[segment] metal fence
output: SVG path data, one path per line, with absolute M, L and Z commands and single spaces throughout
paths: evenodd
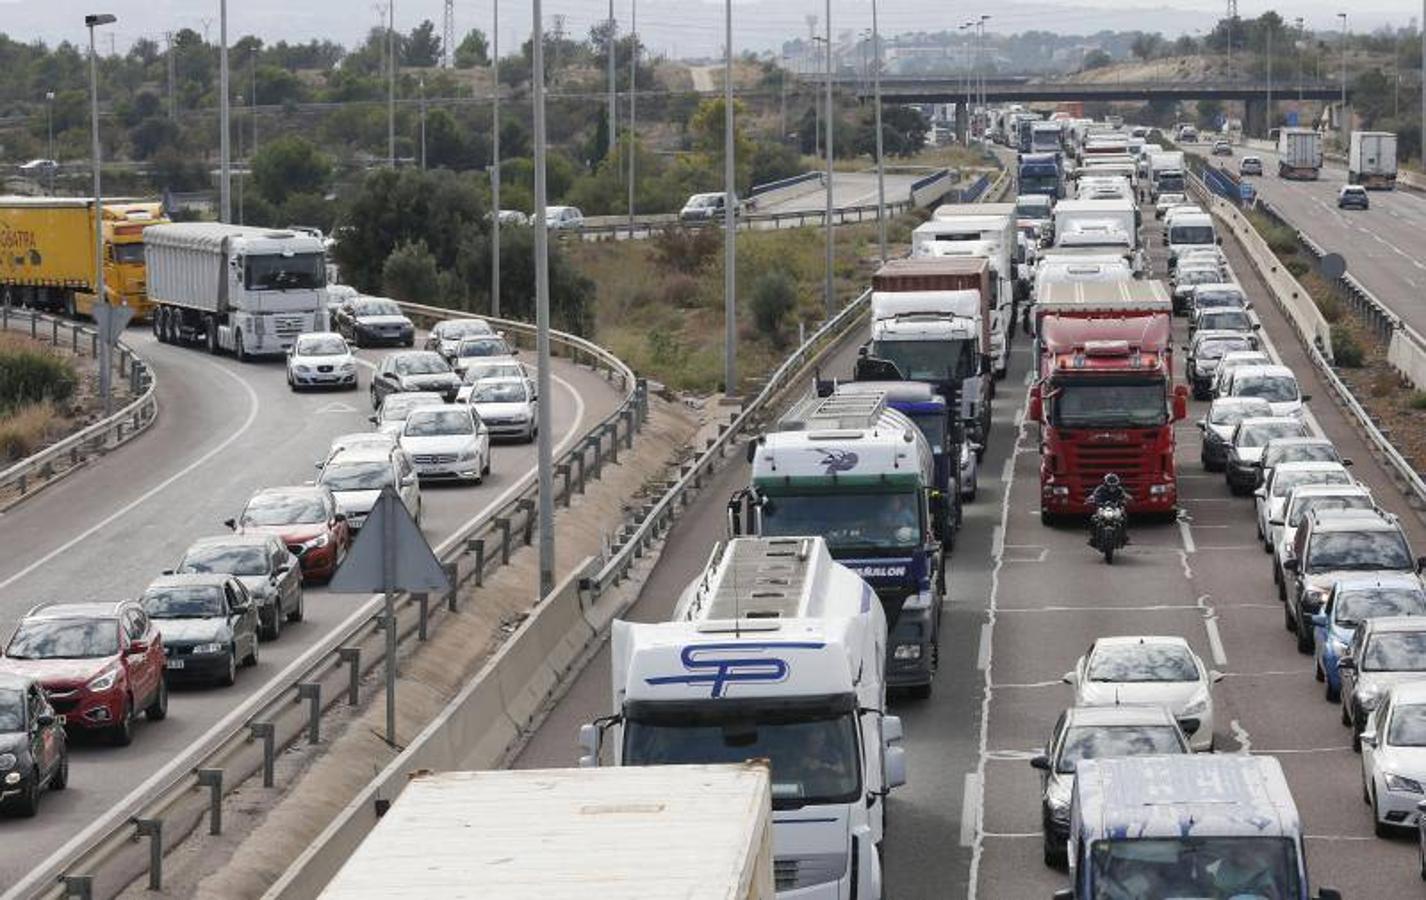
M 133 400 L 111 415 L 72 434 L 0 471 L 0 499 L 13 494 L 23 496 L 33 493 L 89 459 L 115 449 L 152 425 L 158 413 L 155 377 L 146 362 L 129 345 L 119 342 L 111 355 L 113 372 L 117 379 L 128 383 Z M 65 346 L 73 353 L 98 358 L 99 335 L 94 329 L 31 309 L 0 305 L 0 332 L 18 330 L 37 340 L 46 340 L 54 347 Z
M 364 599 L 348 617 L 206 732 L 7 891 L 4 898 L 113 896 L 130 882 L 147 874 L 150 888 L 162 887 L 164 854 L 197 827 L 206 825 L 211 835 L 223 832 L 223 799 L 247 779 L 260 775 L 264 786 L 273 785 L 276 755 L 294 741 L 318 742 L 325 710 L 360 702 L 362 676 L 384 662 L 386 628 L 396 629 L 399 641 L 424 641 L 443 618 L 442 610 L 455 611 L 460 588 L 468 582 L 478 586 L 519 547 L 530 544 L 538 526 L 535 473 L 529 473 L 511 489 L 498 508 L 467 523 L 434 549 L 454 587 L 445 597 L 412 594 L 399 597 L 394 621 L 385 621 L 381 594 Z M 568 506 L 573 495 L 630 447 L 648 412 L 646 387 L 621 360 L 591 341 L 556 331 L 551 338 L 552 353 L 604 373 L 623 395 L 619 407 L 583 434 L 555 462 L 555 503 Z M 535 330 L 529 323 L 491 318 L 513 344 L 533 345 Z M 419 323 L 463 315 L 460 311 L 403 303 L 403 310 Z

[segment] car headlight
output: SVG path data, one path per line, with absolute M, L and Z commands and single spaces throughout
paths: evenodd
M 317 549 L 326 546 L 330 540 L 328 533 L 323 533 L 314 538 L 302 543 L 303 549 Z
M 1357 701 L 1362 709 L 1369 712 L 1375 709 L 1381 697 L 1382 691 L 1380 688 L 1374 686 L 1360 687 L 1357 692 Z
M 1198 716 L 1207 712 L 1210 704 L 1210 697 L 1205 693 L 1192 700 L 1184 706 L 1178 715 L 1185 716 Z
M 0 753 L 0 771 L 5 771 L 14 767 L 17 761 L 16 755 L 9 753 Z
M 919 644 L 898 644 L 894 649 L 893 654 L 893 658 L 897 660 L 920 660 L 922 648 Z
M 478 454 L 474 448 L 468 448 L 460 453 L 459 456 L 458 461 L 463 462 L 472 462 L 476 460 Z
M 310 368 L 306 365 L 302 364 L 298 364 L 293 367 L 296 372 L 304 374 L 308 374 L 310 372 Z
M 120 674 L 120 670 L 116 668 L 107 671 L 98 676 L 87 683 L 86 688 L 93 692 L 103 692 L 113 687 L 117 680 Z
M 1423 793 L 1422 784 L 1417 780 L 1398 775 L 1387 773 L 1384 779 L 1389 790 L 1419 794 Z
M 1060 779 L 1051 778 L 1045 793 L 1045 800 L 1053 818 L 1057 821 L 1067 820 L 1072 796 L 1067 778 L 1062 784 Z
M 1314 588 L 1309 588 L 1304 593 L 1304 606 L 1314 610 L 1320 607 L 1324 601 L 1327 592 L 1326 589 Z
M 224 653 L 227 649 L 225 645 L 221 643 L 207 643 L 194 646 L 192 650 L 193 654 L 211 654 Z
M 341 367 L 341 372 L 354 372 L 356 368 L 354 362 L 345 362 Z

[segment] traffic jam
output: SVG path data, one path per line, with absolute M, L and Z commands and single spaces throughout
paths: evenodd
M 504 337 L 482 318 L 445 319 L 423 337 L 395 303 L 333 285 L 327 315 L 333 330 L 303 332 L 289 341 L 284 368 L 290 390 L 359 390 L 361 381 L 369 381 L 371 431 L 338 435 L 308 483 L 261 488 L 213 535 L 197 538 L 135 598 L 109 601 L 49 602 L 28 609 L 4 644 L 0 665 L 0 811 L 25 818 L 36 814 L 44 791 L 65 789 L 69 779 L 69 739 L 127 747 L 141 718 L 155 723 L 167 717 L 170 686 L 203 690 L 232 686 L 243 669 L 258 665 L 263 646 L 304 619 L 304 589 L 331 581 L 383 489 L 391 488 L 419 525 L 422 513 L 422 490 L 436 484 L 479 485 L 492 470 L 492 441 L 530 442 L 535 438 L 538 400 L 534 379 Z M 372 362 L 358 359 L 354 349 L 378 345 L 401 347 Z M 155 314 L 155 333 L 167 342 L 205 344 L 163 327 Z M 367 380 L 357 377 L 360 366 L 374 371 Z

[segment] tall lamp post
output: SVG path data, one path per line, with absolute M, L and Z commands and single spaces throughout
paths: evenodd
M 229 90 L 229 65 L 227 31 L 227 0 L 220 0 L 220 41 L 219 66 L 220 74 L 219 95 L 220 117 L 220 223 L 232 223 L 232 163 L 230 118 L 231 114 Z
M 993 17 L 988 14 L 979 16 L 980 40 L 978 54 L 978 105 L 983 110 L 986 106 L 985 63 L 985 23 Z
M 97 83 L 97 57 L 95 31 L 96 27 L 116 23 L 117 17 L 108 13 L 85 15 L 85 24 L 89 32 L 90 54 L 90 73 L 93 198 L 95 285 L 95 304 L 109 305 L 104 281 L 101 184 L 101 146 L 99 130 Z M 112 374 L 110 368 L 110 345 L 107 335 L 101 335 L 99 342 L 99 363 L 100 389 L 106 417 L 112 413 Z
M 55 98 L 55 92 L 49 90 L 46 95 L 48 146 L 48 157 L 50 164 L 47 168 L 48 176 L 48 192 L 50 196 L 54 196 L 54 181 L 57 162 L 55 154 L 53 124 L 53 105 Z
M 875 146 L 877 170 L 877 212 L 879 253 L 882 264 L 887 260 L 887 235 L 884 175 L 884 157 L 880 74 L 882 61 L 882 57 L 878 24 L 878 10 L 876 0 L 872 0 L 873 81 L 874 123 L 876 133 Z
M 725 0 L 725 58 L 724 91 L 725 111 L 724 170 L 725 192 L 724 197 L 725 289 L 725 369 L 724 390 L 726 397 L 737 395 L 736 363 L 736 259 L 734 110 L 732 91 L 733 67 L 731 0 Z
M 541 0 L 532 0 L 533 28 L 532 40 L 533 140 L 534 159 L 535 261 L 537 364 L 538 393 L 541 398 L 550 398 L 550 313 L 548 255 L 548 228 L 544 212 L 547 204 L 546 173 L 545 80 Z M 546 597 L 553 589 L 555 560 L 551 417 L 549 401 L 543 401 L 537 405 L 537 460 L 540 597 Z
M 833 54 L 832 41 L 831 0 L 826 0 L 825 8 L 826 18 L 826 188 L 825 203 L 825 269 L 824 298 L 828 319 L 833 315 L 835 306 L 834 281 L 833 177 L 834 143 Z
M 492 0 L 493 13 L 491 63 L 492 75 L 492 159 L 491 177 L 492 197 L 492 262 L 491 315 L 499 318 L 501 311 L 500 294 L 501 290 L 500 273 L 500 193 L 501 181 L 500 132 L 501 128 L 498 37 L 499 33 L 499 0 Z M 543 210 L 536 210 L 537 215 L 543 220 Z
M 1341 133 L 1342 145 L 1346 147 L 1348 134 L 1347 87 L 1346 43 L 1347 39 L 1347 13 L 1343 12 L 1337 14 L 1341 21 L 1341 98 L 1340 102 L 1341 118 Z
M 631 7 L 630 37 L 631 45 L 629 79 L 629 130 L 628 139 L 629 145 L 628 176 L 628 213 L 631 230 L 633 225 L 636 212 L 635 181 L 636 146 L 635 147 L 636 119 L 637 67 L 639 56 L 639 48 L 637 30 L 637 0 L 632 0 Z
M 1303 84 L 1303 53 L 1305 38 L 1303 26 L 1305 20 L 1301 17 L 1296 17 L 1295 22 L 1297 33 L 1296 47 L 1297 51 L 1297 68 L 1298 96 L 1299 108 L 1303 100 L 1304 89 Z

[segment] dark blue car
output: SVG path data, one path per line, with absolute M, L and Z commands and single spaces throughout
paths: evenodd
M 1417 575 L 1408 573 L 1383 573 L 1347 577 L 1336 582 L 1321 611 L 1313 615 L 1315 670 L 1317 679 L 1326 683 L 1326 700 L 1336 703 L 1340 698 L 1341 683 L 1338 667 L 1338 660 L 1350 645 L 1359 623 L 1369 618 L 1387 616 L 1426 615 L 1426 591 Z

